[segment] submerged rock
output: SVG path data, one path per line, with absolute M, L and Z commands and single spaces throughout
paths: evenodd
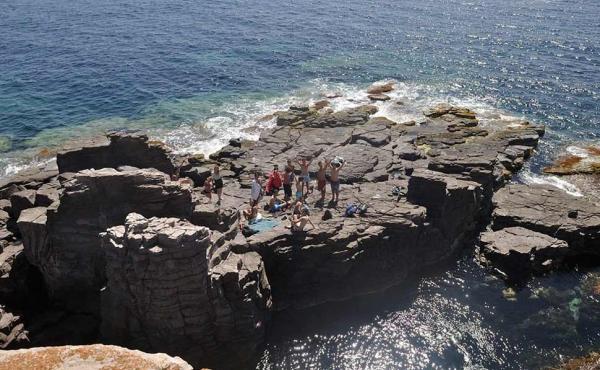
M 13 370 L 40 369 L 71 369 L 86 370 L 109 369 L 134 369 L 157 370 L 190 370 L 194 368 L 178 357 L 171 357 L 162 353 L 150 354 L 139 351 L 113 346 L 95 344 L 84 346 L 44 347 L 0 352 L 0 369 Z
M 386 83 L 376 83 L 372 85 L 367 89 L 367 93 L 370 94 L 381 94 L 392 91 L 394 88 L 395 83 L 393 82 L 388 82 Z
M 543 171 L 550 174 L 562 175 L 583 174 L 600 174 L 600 147 L 592 146 L 588 146 L 583 148 L 578 148 L 577 154 L 570 154 L 561 156 L 550 166 L 544 168 Z

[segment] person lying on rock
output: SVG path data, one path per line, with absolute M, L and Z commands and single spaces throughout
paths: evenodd
M 261 177 L 258 172 L 254 172 L 251 189 L 251 194 L 250 205 L 251 207 L 256 206 L 257 206 L 259 202 L 262 197 L 263 193 L 262 181 Z
M 221 205 L 223 187 L 224 185 L 223 180 L 220 173 L 220 166 L 219 164 L 215 164 L 212 175 L 214 188 L 218 196 L 217 205 Z
M 289 164 L 290 162 L 288 159 L 288 165 L 286 165 L 284 173 L 282 174 L 283 178 L 284 200 L 289 201 L 292 197 L 292 187 L 295 183 L 295 175 L 293 171 L 293 165 L 292 168 Z
M 212 200 L 213 182 L 213 178 L 212 176 L 208 176 L 208 177 L 205 181 L 203 186 L 204 186 L 202 193 L 206 195 L 211 202 Z
M 282 186 L 282 180 L 281 175 L 278 169 L 278 165 L 274 165 L 273 170 L 269 176 L 268 181 L 267 179 L 266 191 L 267 195 L 273 195 L 274 193 L 278 193 Z
M 308 195 L 309 189 L 310 180 L 309 167 L 312 162 L 312 158 L 309 162 L 304 158 L 300 159 L 302 160 L 297 161 L 301 168 L 301 176 L 300 176 L 303 182 L 303 186 L 302 190 L 303 194 Z M 304 191 L 304 186 L 306 187 L 306 191 Z
M 330 164 L 330 161 L 325 160 L 321 161 L 318 162 L 318 166 L 319 168 L 316 176 L 317 178 L 317 189 L 320 191 L 321 195 L 320 202 L 323 203 L 326 195 L 326 171 Z
M 341 160 L 336 160 L 335 159 L 330 162 L 331 171 L 330 178 L 330 182 L 332 194 L 331 203 L 337 203 L 339 200 L 340 180 L 339 176 L 341 169 L 345 166 L 345 161 Z

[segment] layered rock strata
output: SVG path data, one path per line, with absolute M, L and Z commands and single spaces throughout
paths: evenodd
M 104 270 L 104 255 L 100 248 L 100 241 L 98 234 L 108 228 L 122 223 L 129 212 L 137 212 L 146 216 L 172 216 L 184 218 L 190 218 L 192 210 L 190 189 L 179 183 L 170 181 L 167 175 L 159 171 L 147 169 L 140 170 L 136 169 L 119 171 L 114 169 L 103 169 L 99 170 L 84 170 L 62 180 L 60 198 L 47 208 L 39 207 L 29 208 L 21 212 L 18 223 L 23 239 L 27 259 L 41 271 L 50 295 L 53 299 L 80 309 L 85 309 L 87 298 L 91 299 L 90 306 L 97 306 L 96 297 L 106 278 Z
M 512 279 L 520 280 L 532 273 L 542 273 L 563 266 L 563 261 L 600 257 L 600 206 L 593 201 L 584 197 L 576 197 L 552 186 L 536 185 L 511 184 L 497 192 L 493 198 L 494 210 L 492 216 L 492 230 L 482 234 L 483 253 L 492 264 L 499 268 Z
M 138 214 L 133 213 L 128 215 L 124 225 L 111 228 L 102 234 L 102 246 L 106 256 L 106 268 L 107 284 L 102 293 L 102 336 L 106 341 L 151 351 L 163 351 L 177 354 L 194 364 L 210 364 L 243 363 L 251 358 L 258 344 L 262 341 L 270 307 L 270 290 L 261 258 L 255 253 L 235 254 L 224 248 L 220 251 L 219 261 L 213 267 L 208 263 L 212 259 L 213 243 L 210 230 L 175 218 L 146 218 Z

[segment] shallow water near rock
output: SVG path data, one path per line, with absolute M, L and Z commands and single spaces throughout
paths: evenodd
M 163 3 L 148 1 L 42 1 L 18 0 L 8 3 L 0 16 L 0 163 L 0 179 L 34 163 L 47 161 L 48 153 L 69 139 L 91 136 L 108 129 L 142 129 L 181 152 L 213 152 L 233 137 L 255 138 L 274 123 L 264 116 L 293 104 L 307 104 L 323 99 L 323 95 L 342 95 L 331 100 L 332 109 L 338 110 L 368 102 L 366 87 L 374 81 L 392 79 L 398 82 L 389 102 L 377 102 L 381 115 L 400 122 L 414 119 L 422 109 L 443 100 L 475 109 L 484 126 L 521 117 L 547 125 L 548 131 L 534 156 L 517 180 L 532 183 L 546 183 L 581 196 L 583 187 L 540 171 L 570 145 L 597 142 L 600 136 L 600 49 L 599 4 L 596 0 L 499 1 L 355 1 L 314 3 L 304 0 L 275 4 L 265 0 L 204 2 L 174 1 Z M 556 274 L 546 278 L 535 278 L 511 300 L 502 295 L 505 285 L 466 257 L 461 262 L 377 297 L 368 297 L 310 311 L 277 314 L 257 368 L 535 368 L 560 361 L 560 356 L 582 354 L 599 346 L 598 330 L 587 330 L 591 315 L 599 311 L 582 287 L 598 270 Z

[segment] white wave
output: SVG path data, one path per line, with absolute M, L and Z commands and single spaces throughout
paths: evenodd
M 459 98 L 442 83 L 437 86 L 394 81 L 395 89 L 387 94 L 391 99 L 385 102 L 371 102 L 366 91 L 369 84 L 352 85 L 343 83 L 333 83 L 320 79 L 310 81 L 303 87 L 283 95 L 273 96 L 265 96 L 249 95 L 218 102 L 200 97 L 164 101 L 143 110 L 142 116 L 134 119 L 128 119 L 121 117 L 109 117 L 84 123 L 73 127 L 45 131 L 28 141 L 32 147 L 25 156 L 15 152 L 8 159 L 0 161 L 0 178 L 9 176 L 28 166 L 36 156 L 30 154 L 44 147 L 58 147 L 69 140 L 96 135 L 108 130 L 121 128 L 145 130 L 151 138 L 163 141 L 173 148 L 179 154 L 211 154 L 226 145 L 231 139 L 238 138 L 257 140 L 261 132 L 275 126 L 275 120 L 271 115 L 277 111 L 286 110 L 293 105 L 310 105 L 325 98 L 329 103 L 329 108 L 338 111 L 367 104 L 376 105 L 379 110 L 376 116 L 384 116 L 396 122 L 403 122 L 423 119 L 422 111 L 437 103 L 446 102 L 454 105 L 465 106 L 476 111 L 482 126 L 493 125 L 499 120 L 510 122 L 517 122 L 522 118 L 498 109 L 494 107 L 494 101 L 489 98 Z M 391 80 L 382 80 L 374 83 L 385 83 Z M 333 95 L 337 97 L 326 98 Z
M 571 195 L 578 197 L 584 196 L 580 189 L 576 186 L 563 179 L 556 176 L 540 175 L 534 174 L 528 171 L 524 171 L 519 175 L 522 181 L 527 184 L 536 184 L 549 185 L 560 189 Z
M 582 158 L 587 158 L 589 157 L 589 153 L 587 149 L 582 148 L 575 146 L 568 146 L 566 149 L 567 152 L 572 155 Z

